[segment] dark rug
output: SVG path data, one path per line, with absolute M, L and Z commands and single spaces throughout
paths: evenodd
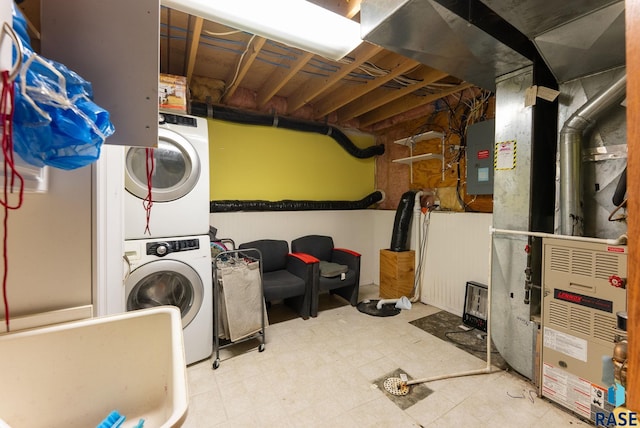
M 453 344 L 457 347 L 485 361 L 486 361 L 486 333 L 480 330 L 474 329 L 464 330 L 459 326 L 463 326 L 462 318 L 456 315 L 444 311 L 440 311 L 436 313 L 410 322 L 413 325 L 441 339 L 449 342 Z M 492 341 L 492 350 L 491 359 L 492 365 L 501 369 L 507 369 L 508 365 L 500 355 Z

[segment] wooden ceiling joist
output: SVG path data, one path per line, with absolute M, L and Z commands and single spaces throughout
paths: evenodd
M 414 96 L 407 96 L 387 104 L 360 117 L 359 123 L 361 127 L 365 127 L 418 107 L 432 102 L 458 92 L 464 90 L 473 86 L 473 84 L 466 82 L 461 83 L 461 84 L 430 95 L 422 97 Z
M 187 84 L 190 82 L 195 66 L 199 43 L 203 25 L 203 18 L 199 17 L 195 17 L 195 22 L 191 34 L 191 38 L 186 55 L 187 61 L 186 74 Z
M 383 76 L 378 77 L 363 84 L 346 89 L 335 90 L 323 96 L 323 100 L 314 104 L 314 118 L 319 119 L 336 110 L 382 86 L 397 77 L 410 71 L 420 65 L 418 62 L 412 59 L 403 59 L 398 65 Z
M 254 62 L 258 54 L 266 42 L 265 38 L 257 36 L 253 36 L 249 42 L 249 46 L 247 46 L 246 55 L 241 56 L 239 60 L 240 62 L 237 66 L 233 76 L 229 76 L 227 80 L 228 86 L 222 99 L 223 102 L 227 102 L 233 95 L 240 85 L 242 81 Z
M 424 66 L 412 77 L 419 81 L 397 90 L 387 90 L 383 96 L 378 92 L 373 92 L 365 95 L 353 102 L 343 107 L 338 110 L 338 122 L 345 122 L 380 107 L 397 99 L 401 98 L 448 76 L 448 74 L 432 68 Z
M 338 71 L 326 78 L 322 79 L 310 79 L 288 98 L 288 105 L 287 112 L 292 113 L 315 99 L 350 73 L 355 70 L 362 64 L 384 49 L 383 48 L 365 42 L 354 50 L 354 58 L 352 62 L 348 63 L 340 63 Z
M 306 52 L 303 52 L 298 58 L 292 61 L 285 61 L 286 63 L 279 67 L 270 75 L 265 84 L 257 93 L 257 97 L 256 101 L 259 109 L 263 108 L 293 77 L 313 58 L 314 54 Z
M 267 40 L 262 37 L 163 6 L 161 16 L 161 73 L 185 75 L 192 90 L 203 96 L 210 96 L 218 104 L 258 111 L 274 110 L 283 115 L 358 128 L 369 132 L 373 129 L 386 129 L 389 122 L 401 123 L 433 101 L 470 86 L 465 83 L 458 87 L 458 79 L 412 59 L 365 41 L 341 60 L 335 61 Z M 358 20 L 361 0 L 308 0 L 326 9 L 351 19 Z

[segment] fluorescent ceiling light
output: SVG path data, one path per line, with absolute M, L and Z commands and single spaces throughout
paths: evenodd
M 317 54 L 333 60 L 341 59 L 361 43 L 360 24 L 307 1 L 299 0 L 161 0 L 161 5 L 248 32 Z

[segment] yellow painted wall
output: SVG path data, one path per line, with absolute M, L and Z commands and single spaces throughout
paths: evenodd
M 323 135 L 264 126 L 248 125 L 209 119 L 210 159 L 210 200 L 257 200 L 278 201 L 287 199 L 296 200 L 359 200 L 375 190 L 375 158 L 357 159 L 346 152 L 333 138 Z M 355 145 L 363 148 L 376 144 L 372 134 L 348 134 Z

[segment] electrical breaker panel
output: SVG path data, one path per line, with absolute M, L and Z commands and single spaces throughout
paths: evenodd
M 495 128 L 495 120 L 489 120 L 470 125 L 467 132 L 466 169 L 466 177 L 467 183 L 466 192 L 471 195 L 480 195 L 493 194 L 494 156 Z

